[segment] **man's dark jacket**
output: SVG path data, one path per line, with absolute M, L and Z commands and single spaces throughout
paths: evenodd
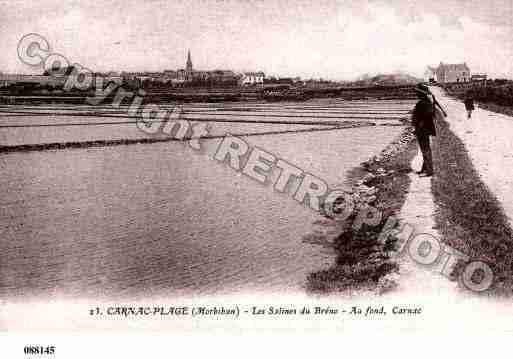
M 413 111 L 412 122 L 416 133 L 434 136 L 436 135 L 434 120 L 435 112 L 434 104 L 427 98 L 418 101 Z
M 474 107 L 474 102 L 473 98 L 466 98 L 464 102 L 466 110 L 469 111 L 467 110 L 472 110 L 476 109 Z

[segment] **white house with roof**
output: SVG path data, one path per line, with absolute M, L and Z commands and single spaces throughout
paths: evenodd
M 266 75 L 262 72 L 244 72 L 240 82 L 241 82 L 242 85 L 246 85 L 263 84 L 265 76 Z
M 436 73 L 437 81 L 441 83 L 466 82 L 470 82 L 471 78 L 471 73 L 469 68 L 466 63 L 458 64 L 445 64 L 441 62 L 437 69 L 436 68 Z
M 466 63 L 454 64 L 445 64 L 441 61 L 437 68 L 428 66 L 424 74 L 425 81 L 430 82 L 437 81 L 435 82 L 446 83 L 463 82 L 463 83 L 471 81 L 471 71 Z

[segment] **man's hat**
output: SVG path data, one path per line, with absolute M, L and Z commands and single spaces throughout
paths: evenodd
M 428 87 L 422 83 L 420 83 L 416 85 L 414 89 L 416 92 L 425 95 L 430 95 L 430 91 Z

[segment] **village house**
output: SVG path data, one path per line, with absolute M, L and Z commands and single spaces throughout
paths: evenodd
M 470 70 L 466 63 L 460 64 L 445 64 L 441 62 L 440 63 L 436 70 L 436 81 L 443 83 L 468 82 L 470 82 L 471 76 Z
M 242 77 L 240 83 L 241 81 L 241 85 L 248 85 L 263 84 L 265 76 L 266 75 L 262 72 L 245 72 Z
M 479 73 L 481 74 L 476 73 L 472 74 L 467 64 L 466 63 L 458 64 L 445 64 L 441 62 L 438 67 L 434 67 L 428 66 L 424 73 L 424 81 L 429 82 L 449 83 L 468 82 L 486 82 L 487 78 L 487 74 Z
M 119 84 L 125 83 L 135 87 L 140 87 L 143 83 L 147 84 L 164 83 L 177 86 L 194 85 L 194 86 L 203 85 L 209 86 L 214 85 L 226 86 L 247 85 L 263 84 L 265 76 L 264 72 L 247 72 L 243 74 L 236 73 L 230 70 L 223 70 L 219 69 L 207 71 L 194 69 L 190 50 L 187 52 L 185 68 L 174 70 L 165 70 L 161 72 L 140 71 L 130 72 L 123 71 L 119 73 L 114 71 L 101 73 L 102 72 L 94 72 L 93 75 L 102 77 Z M 40 75 L 26 75 L 16 74 L 12 75 L 0 73 L 0 86 L 8 86 L 9 84 L 22 82 L 31 83 L 38 83 L 44 85 L 63 86 L 65 79 L 64 77 Z
M 445 64 L 441 61 L 438 67 L 434 67 L 428 66 L 424 74 L 424 80 L 427 82 L 452 83 L 463 82 L 470 82 L 472 77 L 471 76 L 471 72 L 469 68 L 466 63 L 458 64 Z

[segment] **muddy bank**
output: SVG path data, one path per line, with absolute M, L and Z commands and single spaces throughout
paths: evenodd
M 379 214 L 374 214 L 375 222 L 372 226 L 362 222 L 356 210 L 346 218 L 327 218 L 316 223 L 317 230 L 303 239 L 307 242 L 315 243 L 334 250 L 336 257 L 335 262 L 330 268 L 312 273 L 307 277 L 307 287 L 310 292 L 324 293 L 360 290 L 375 290 L 379 293 L 395 288 L 395 275 L 398 271 L 398 265 L 391 257 L 395 247 L 395 238 L 387 238 L 383 241 L 379 236 L 389 217 L 398 214 L 405 200 L 410 183 L 408 174 L 411 170 L 410 163 L 417 150 L 412 129 L 408 126 L 396 139 L 379 154 L 350 171 L 348 181 L 350 195 L 356 208 L 376 208 Z

